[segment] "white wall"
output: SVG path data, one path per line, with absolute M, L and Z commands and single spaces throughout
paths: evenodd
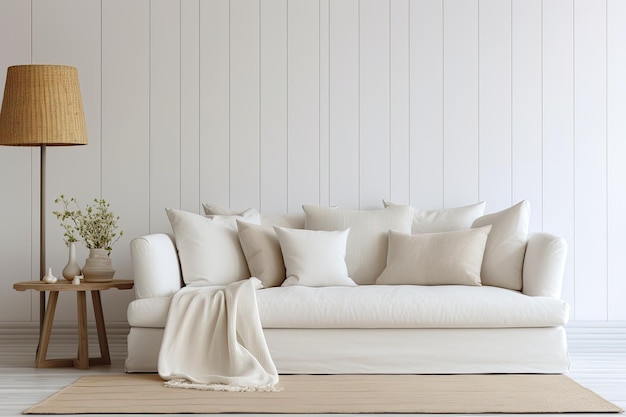
M 88 126 L 89 146 L 48 150 L 48 214 L 47 243 L 49 264 L 59 273 L 67 258 L 60 228 L 51 214 L 53 198 L 64 192 L 85 201 L 103 196 L 121 217 L 125 236 L 112 251 L 118 278 L 130 277 L 129 240 L 141 234 L 170 230 L 163 208 L 169 206 L 199 212 L 201 201 L 242 209 L 253 206 L 264 212 L 298 211 L 303 203 L 368 209 L 380 207 L 382 197 L 423 208 L 451 207 L 486 200 L 489 213 L 527 198 L 532 204 L 532 229 L 562 234 L 571 245 L 563 294 L 573 307 L 573 320 L 626 320 L 626 261 L 624 244 L 626 195 L 626 2 L 618 0 L 289 0 L 1 0 L 0 5 L 0 78 L 4 80 L 7 66 L 26 63 L 58 63 L 78 66 Z M 12 291 L 11 282 L 36 278 L 38 271 L 38 149 L 1 147 L 0 176 L 2 232 L 0 236 L 0 322 L 37 321 L 37 295 Z M 108 291 L 103 300 L 107 321 L 123 321 L 131 292 Z M 74 301 L 62 301 L 57 319 L 75 321 Z

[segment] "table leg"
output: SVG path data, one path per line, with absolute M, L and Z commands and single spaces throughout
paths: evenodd
M 78 329 L 78 358 L 73 362 L 74 367 L 81 369 L 89 369 L 88 339 L 87 324 L 86 301 L 86 291 L 77 291 L 77 307 Z
M 45 312 L 42 327 L 40 331 L 40 338 L 36 356 L 36 367 L 45 367 L 46 361 L 46 357 L 51 333 L 52 325 L 55 313 L 58 296 L 58 291 L 51 291 L 48 303 Z
M 36 367 L 40 368 L 61 367 L 72 366 L 74 360 L 70 359 L 46 359 L 51 333 L 59 292 L 57 291 L 50 291 L 50 295 L 47 306 L 45 309 L 44 319 L 40 334 L 40 338 L 39 345 L 36 356 Z
M 110 365 L 111 363 L 107 337 L 104 319 L 100 295 L 100 291 L 96 290 L 91 292 L 95 318 L 98 336 L 101 358 L 92 359 L 92 364 L 105 365 Z

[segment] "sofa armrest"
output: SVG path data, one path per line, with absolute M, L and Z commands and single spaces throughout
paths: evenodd
M 562 288 L 563 276 L 567 254 L 567 243 L 564 238 L 543 232 L 530 235 L 527 244 L 523 267 L 523 293 L 530 296 L 544 296 L 560 298 Z
M 130 245 L 132 265 L 134 277 L 134 286 L 136 298 L 143 298 L 164 297 L 172 295 L 181 288 L 181 272 L 176 248 L 172 239 L 169 235 L 160 233 L 147 235 L 133 239 Z

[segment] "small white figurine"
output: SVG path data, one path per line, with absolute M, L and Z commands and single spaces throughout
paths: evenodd
M 84 279 L 82 275 L 75 275 L 72 281 L 73 286 L 74 285 L 80 285 L 80 280 Z
M 52 273 L 52 268 L 49 268 L 47 273 L 43 278 L 42 280 L 46 283 L 51 284 L 55 283 L 57 281 L 57 277 L 55 277 Z

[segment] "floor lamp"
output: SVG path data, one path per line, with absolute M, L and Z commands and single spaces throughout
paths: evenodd
M 20 65 L 8 67 L 0 118 L 0 145 L 40 147 L 40 259 L 39 280 L 45 275 L 46 269 L 45 233 L 46 199 L 46 147 L 51 146 L 87 145 L 87 134 L 77 68 L 69 66 L 55 65 Z M 45 291 L 40 293 L 40 331 L 42 326 L 45 309 Z

